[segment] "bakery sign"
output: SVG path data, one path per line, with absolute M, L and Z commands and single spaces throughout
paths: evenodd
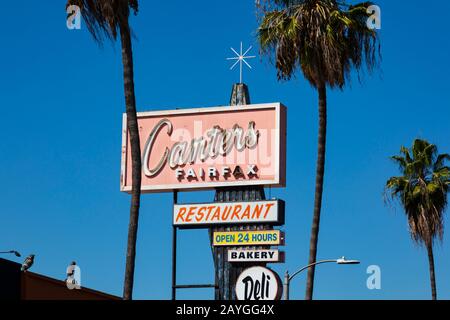
M 192 109 L 138 113 L 138 121 L 142 159 L 142 184 L 141 188 L 143 192 L 160 192 L 178 190 L 208 189 L 227 186 L 258 185 L 277 187 L 285 187 L 286 108 L 279 103 L 266 104 Z M 121 191 L 131 192 L 131 150 L 126 115 L 123 116 L 121 179 Z
M 229 249 L 227 252 L 227 261 L 234 263 L 244 263 L 248 262 L 251 263 L 255 262 L 276 263 L 285 262 L 285 253 L 276 249 Z

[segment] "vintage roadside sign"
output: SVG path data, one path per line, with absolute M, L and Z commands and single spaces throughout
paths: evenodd
M 213 232 L 213 246 L 243 246 L 266 245 L 280 245 L 284 244 L 284 233 L 279 230 L 260 230 L 256 231 L 239 231 Z
M 238 225 L 251 223 L 252 224 L 284 225 L 284 201 L 280 200 L 269 200 L 267 201 L 254 201 L 240 202 L 218 203 L 192 204 L 178 204 L 174 205 L 173 214 L 173 225 L 182 228 L 197 228 L 208 227 L 212 225 L 225 225 L 234 224 Z
M 279 300 L 281 297 L 281 281 L 278 275 L 270 269 L 258 266 L 245 269 L 239 276 L 235 285 L 236 296 L 238 300 L 257 300 L 261 301 L 268 300 Z
M 218 187 L 259 185 L 277 187 L 285 187 L 286 108 L 279 103 L 177 110 L 137 113 L 142 157 L 142 192 L 165 192 L 179 190 L 211 189 Z M 121 191 L 131 192 L 131 155 L 130 140 L 126 116 L 124 114 L 123 119 L 121 177 Z
M 241 263 L 250 262 L 260 262 L 275 263 L 284 262 L 284 252 L 280 251 L 276 249 L 245 249 L 241 250 L 229 249 L 227 255 L 227 262 L 237 262 Z

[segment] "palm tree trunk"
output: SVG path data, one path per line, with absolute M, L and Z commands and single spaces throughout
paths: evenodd
M 316 167 L 316 177 L 315 196 L 314 209 L 310 242 L 310 247 L 309 264 L 316 262 L 318 239 L 320 222 L 323 188 L 325 165 L 326 138 L 327 120 L 327 108 L 326 85 L 323 84 L 318 87 L 319 105 L 319 122 L 318 145 L 318 151 Z M 305 300 L 312 300 L 314 283 L 315 268 L 314 266 L 308 269 L 306 292 Z
M 435 277 L 434 257 L 432 244 L 428 244 L 430 245 L 427 245 L 427 250 L 429 263 L 430 279 L 431 288 L 432 294 L 432 300 L 437 300 L 436 280 Z
M 132 296 L 134 277 L 136 246 L 140 202 L 141 186 L 141 156 L 139 132 L 137 120 L 134 83 L 133 59 L 131 38 L 129 26 L 121 26 L 120 30 L 122 49 L 123 75 L 127 120 L 127 125 L 130 136 L 130 140 L 132 164 L 132 189 L 131 196 L 130 217 L 128 233 L 125 276 L 123 298 L 126 300 L 131 300 Z

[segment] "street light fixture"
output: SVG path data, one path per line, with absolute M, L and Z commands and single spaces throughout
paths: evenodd
M 346 260 L 345 257 L 343 257 L 341 258 L 336 260 L 336 263 L 339 264 L 360 264 L 360 261 L 356 260 Z
M 347 265 L 360 264 L 360 261 L 356 260 L 348 260 L 344 257 L 337 259 L 322 260 L 308 265 L 300 269 L 291 275 L 290 276 L 287 270 L 284 278 L 283 289 L 283 299 L 285 300 L 289 300 L 289 293 L 290 283 L 293 278 L 303 271 L 312 267 L 316 265 L 327 263 L 335 263 L 341 265 Z
M 13 254 L 17 257 L 21 257 L 21 255 L 18 251 L 12 250 L 10 251 L 8 251 L 0 252 L 0 254 Z

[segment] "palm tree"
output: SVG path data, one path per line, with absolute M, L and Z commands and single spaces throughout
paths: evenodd
M 368 28 L 367 23 L 368 18 L 367 7 L 372 4 L 367 2 L 349 6 L 342 1 L 330 0 L 263 0 L 266 4 L 259 4 L 263 14 L 258 31 L 259 40 L 262 52 L 270 56 L 274 55 L 278 78 L 280 80 L 290 80 L 299 68 L 306 79 L 318 91 L 319 121 L 318 144 L 318 153 L 316 167 L 315 198 L 310 244 L 309 265 L 316 261 L 322 199 L 325 165 L 326 132 L 327 128 L 327 87 L 343 89 L 350 78 L 352 69 L 358 70 L 358 75 L 365 65 L 368 71 L 372 72 L 377 65 L 380 54 L 380 49 L 376 31 Z M 306 299 L 312 299 L 313 293 L 315 267 L 308 269 L 308 275 L 306 291 Z
M 447 195 L 449 190 L 450 180 L 450 168 L 444 164 L 450 159 L 450 155 L 446 154 L 438 154 L 438 150 L 436 146 L 424 140 L 416 139 L 410 151 L 403 146 L 400 150 L 400 155 L 391 157 L 398 164 L 402 175 L 397 177 L 391 177 L 386 184 L 386 190 L 391 199 L 398 199 L 403 207 L 408 220 L 410 233 L 413 240 L 418 244 L 426 247 L 428 254 L 431 289 L 433 301 L 437 299 L 433 246 L 436 238 L 442 241 L 444 225 L 444 212 L 447 205 Z
M 127 122 L 127 126 L 129 131 L 132 161 L 132 185 L 131 200 L 125 275 L 123 298 L 131 301 L 134 277 L 136 246 L 140 202 L 141 186 L 141 157 L 140 142 L 137 119 L 135 98 L 134 83 L 133 54 L 132 50 L 131 33 L 129 22 L 130 10 L 137 14 L 138 10 L 138 0 L 69 0 L 66 6 L 77 5 L 80 9 L 85 22 L 95 41 L 101 44 L 104 38 L 115 41 L 120 34 L 122 53 L 123 75 Z

